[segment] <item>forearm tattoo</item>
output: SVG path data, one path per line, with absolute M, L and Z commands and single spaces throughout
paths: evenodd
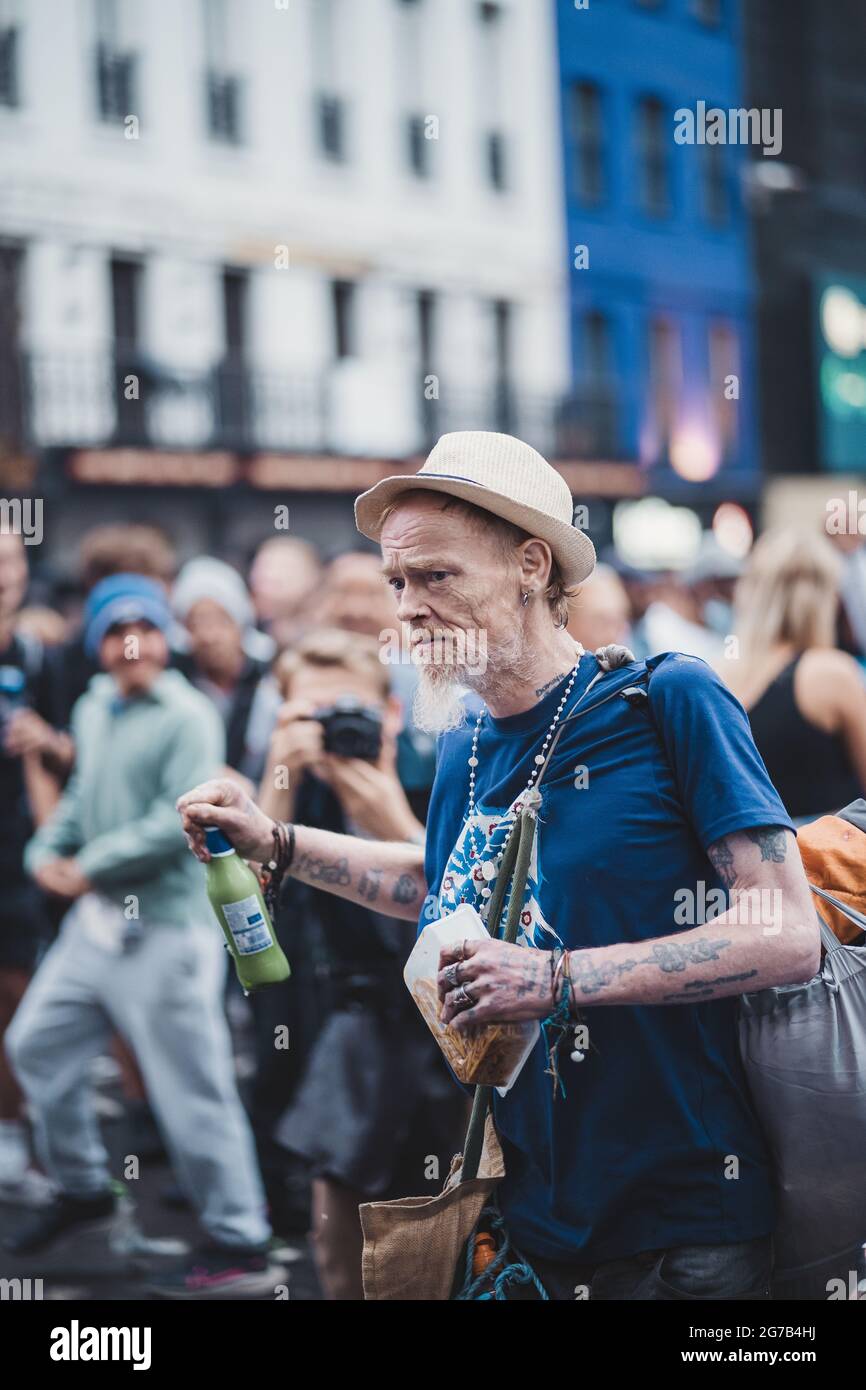
M 400 874 L 393 888 L 392 897 L 395 902 L 406 904 L 413 902 L 419 895 L 419 886 L 412 874 L 404 872 Z
M 297 876 L 305 875 L 309 881 L 319 881 L 330 884 L 349 885 L 351 881 L 351 875 L 348 866 L 348 861 L 345 856 L 329 862 L 323 856 L 317 856 L 305 851 L 300 854 L 294 871 Z
M 362 872 L 358 882 L 358 891 L 365 900 L 373 903 L 378 897 L 383 873 L 382 869 L 373 868 Z
M 663 997 L 664 1001 L 680 1002 L 686 1000 L 715 997 L 717 986 L 743 982 L 757 975 L 758 971 L 755 969 L 735 974 L 717 976 L 710 979 L 697 979 L 686 982 L 680 991 L 667 994 Z
M 598 994 L 622 975 L 644 965 L 655 966 L 664 973 L 682 972 L 689 965 L 718 959 L 721 953 L 732 944 L 730 938 L 689 942 L 655 942 L 647 954 L 615 962 L 593 962 L 589 952 L 575 952 L 570 956 L 569 967 L 574 991 L 585 996 Z

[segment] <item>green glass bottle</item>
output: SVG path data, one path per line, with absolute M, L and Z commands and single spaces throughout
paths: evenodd
M 240 858 L 223 832 L 215 827 L 206 827 L 205 840 L 212 859 L 206 864 L 208 897 L 225 935 L 228 948 L 234 959 L 238 979 L 246 994 L 261 987 L 280 982 L 290 977 L 289 964 L 275 936 L 258 880 L 247 864 Z

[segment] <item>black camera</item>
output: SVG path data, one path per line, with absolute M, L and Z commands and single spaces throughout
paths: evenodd
M 354 696 L 343 696 L 336 699 L 332 705 L 318 709 L 310 716 L 323 725 L 325 751 L 344 757 L 376 762 L 380 755 L 382 744 L 382 714 L 377 708 L 364 705 Z

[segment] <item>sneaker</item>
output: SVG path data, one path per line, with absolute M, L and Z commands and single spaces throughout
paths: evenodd
M 42 1173 L 31 1167 L 24 1170 L 13 1178 L 0 1177 L 0 1202 L 31 1208 L 42 1208 L 49 1204 L 57 1195 L 57 1186 Z
M 268 1249 L 234 1248 L 216 1245 L 208 1245 L 200 1248 L 188 1262 L 175 1269 L 153 1277 L 145 1284 L 146 1291 L 156 1297 L 187 1300 L 202 1299 L 273 1297 L 276 1285 L 284 1281 L 284 1271 L 271 1260 Z
M 115 1195 L 110 1191 L 91 1198 L 76 1198 L 63 1193 L 23 1225 L 18 1232 L 4 1239 L 3 1246 L 9 1253 L 17 1255 L 30 1255 L 47 1249 L 67 1237 L 78 1239 L 86 1236 L 110 1233 L 116 1209 Z

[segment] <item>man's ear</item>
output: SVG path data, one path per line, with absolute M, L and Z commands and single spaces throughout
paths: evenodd
M 549 585 L 552 568 L 552 553 L 549 544 L 540 538 L 533 538 L 522 543 L 520 547 L 521 581 L 524 589 L 528 583 L 542 591 Z

